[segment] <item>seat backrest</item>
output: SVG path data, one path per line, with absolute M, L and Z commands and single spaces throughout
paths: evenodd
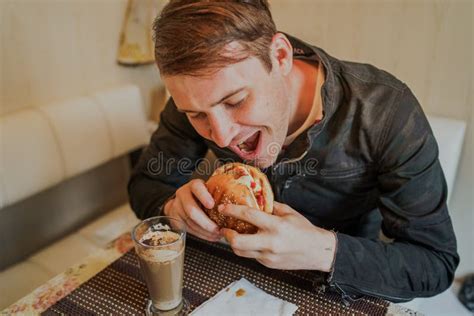
M 462 149 L 466 127 L 466 123 L 463 121 L 447 118 L 427 115 L 428 119 L 438 144 L 439 150 L 439 159 L 444 172 L 448 188 L 448 205 L 451 195 L 452 197 L 451 191 L 453 190 L 456 177 L 456 174 L 462 150 Z
M 0 163 L 0 208 L 14 203 L 36 193 L 45 188 L 51 187 L 64 179 L 65 173 L 60 148 L 48 121 L 37 109 L 26 109 L 0 118 L 0 152 L 1 156 Z
M 147 143 L 148 137 L 142 99 L 138 87 L 129 85 L 47 106 L 30 108 L 0 117 L 0 208 L 5 207 L 53 186 L 64 180 L 89 170 L 141 146 Z

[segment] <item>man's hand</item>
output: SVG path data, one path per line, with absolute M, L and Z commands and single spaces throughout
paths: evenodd
M 214 199 L 208 191 L 203 181 L 199 179 L 195 179 L 180 187 L 176 192 L 176 197 L 168 201 L 164 208 L 164 215 L 170 216 L 182 219 L 186 224 L 188 232 L 200 238 L 210 241 L 218 241 L 220 238 L 219 230 L 217 226 L 213 221 L 209 219 L 205 212 L 201 208 L 199 202 L 205 207 L 210 208 L 214 207 Z
M 287 205 L 275 202 L 272 216 L 261 211 L 244 206 L 230 205 L 218 206 L 223 214 L 233 216 L 253 224 L 260 228 L 257 234 L 240 234 L 230 229 L 221 229 L 223 234 L 236 254 L 243 257 L 254 258 L 267 267 L 279 269 L 298 269 L 330 271 L 335 253 L 336 241 L 335 234 L 331 232 L 312 225 L 306 218 Z

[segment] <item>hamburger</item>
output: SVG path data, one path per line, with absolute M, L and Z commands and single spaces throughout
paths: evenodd
M 215 201 L 213 209 L 204 209 L 208 216 L 212 220 L 221 228 L 228 228 L 244 234 L 252 234 L 258 231 L 257 227 L 249 223 L 230 216 L 226 216 L 218 211 L 218 206 L 227 204 L 244 205 L 260 210 L 269 214 L 273 213 L 273 194 L 271 186 L 265 174 L 258 169 L 254 167 L 240 163 L 230 163 L 222 166 L 215 170 L 206 183 L 207 189 L 213 197 Z

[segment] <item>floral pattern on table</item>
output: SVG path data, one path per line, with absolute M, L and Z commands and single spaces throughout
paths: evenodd
M 61 299 L 66 296 L 106 267 L 133 247 L 133 242 L 129 233 L 125 233 L 109 244 L 106 248 L 87 257 L 80 263 L 73 266 L 49 281 L 1 312 L 2 315 L 23 314 L 38 314 L 44 311 Z

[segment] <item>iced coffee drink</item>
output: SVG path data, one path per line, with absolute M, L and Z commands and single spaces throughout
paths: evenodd
M 155 217 L 146 220 L 136 226 L 132 234 L 135 242 L 135 249 L 139 259 L 140 267 L 148 289 L 151 301 L 149 313 L 156 315 L 179 315 L 184 313 L 182 292 L 183 284 L 183 272 L 185 241 L 185 235 L 184 224 L 176 219 L 168 217 Z

